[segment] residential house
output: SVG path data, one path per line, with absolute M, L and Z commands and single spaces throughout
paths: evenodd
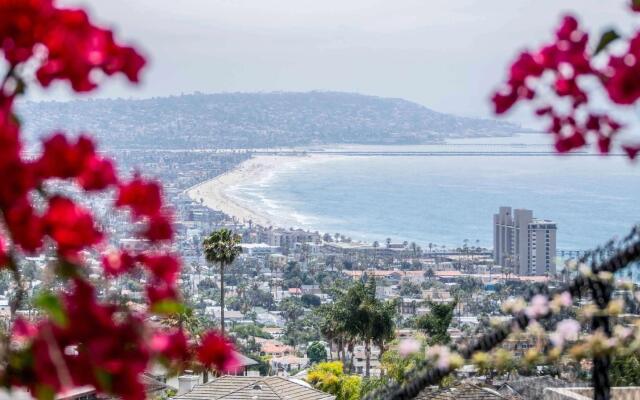
M 295 354 L 295 350 L 293 347 L 276 340 L 271 340 L 267 339 L 263 341 L 256 339 L 256 342 L 260 344 L 261 348 L 260 351 L 260 356 L 281 357 L 290 355 Z
M 261 377 L 223 376 L 205 384 L 193 386 L 189 391 L 180 394 L 173 399 L 180 400 L 244 400 L 267 399 L 310 400 L 334 400 L 335 396 L 322 392 L 299 380 L 292 380 L 277 376 Z
M 299 357 L 292 355 L 289 355 L 281 357 L 275 357 L 270 360 L 270 364 L 273 371 L 275 371 L 279 375 L 287 374 L 293 371 L 299 371 L 306 368 L 309 364 L 309 359 L 306 357 Z

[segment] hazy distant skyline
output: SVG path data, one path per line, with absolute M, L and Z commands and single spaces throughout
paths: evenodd
M 150 97 L 195 92 L 227 92 L 337 90 L 411 100 L 438 111 L 469 116 L 492 117 L 487 97 L 504 76 L 508 63 L 523 46 L 533 47 L 548 39 L 562 12 L 575 10 L 585 25 L 599 32 L 613 23 L 622 27 L 630 25 L 625 1 L 579 0 L 390 0 L 182 0 L 178 2 L 166 0 L 68 0 L 63 3 L 88 5 L 100 22 L 116 28 L 118 39 L 139 45 L 151 61 L 140 87 L 110 83 L 96 95 L 102 97 Z M 64 91 L 60 90 L 46 97 L 40 93 L 32 93 L 31 99 L 64 98 Z

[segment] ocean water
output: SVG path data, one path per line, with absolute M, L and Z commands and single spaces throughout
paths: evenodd
M 414 241 L 424 248 L 430 243 L 458 248 L 466 238 L 470 245 L 492 246 L 492 216 L 502 205 L 533 209 L 535 217 L 554 220 L 558 225 L 558 248 L 566 250 L 589 249 L 615 236 L 623 236 L 634 223 L 640 222 L 640 163 L 633 164 L 621 156 L 601 157 L 597 156 L 517 155 L 521 152 L 549 151 L 549 138 L 541 135 L 521 135 L 510 138 L 500 138 L 455 140 L 445 145 L 395 146 L 393 150 L 468 152 L 506 152 L 498 155 L 378 156 L 343 156 L 285 166 L 277 169 L 260 181 L 243 184 L 232 189 L 232 195 L 251 208 L 264 210 L 281 226 L 298 227 L 332 233 L 338 232 L 357 240 L 382 242 L 387 238 L 397 241 Z

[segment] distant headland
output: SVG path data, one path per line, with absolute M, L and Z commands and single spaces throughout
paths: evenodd
M 93 133 L 105 147 L 126 149 L 263 148 L 342 144 L 362 144 L 377 145 L 437 143 L 449 138 L 503 136 L 524 131 L 520 126 L 507 122 L 488 119 L 461 117 L 434 111 L 422 105 L 402 99 L 377 97 L 351 93 L 350 92 L 291 92 L 194 94 L 144 99 L 94 99 L 90 100 L 27 102 L 19 104 L 19 113 L 28 122 L 25 128 L 32 138 L 57 129 L 63 129 L 73 133 L 87 131 Z

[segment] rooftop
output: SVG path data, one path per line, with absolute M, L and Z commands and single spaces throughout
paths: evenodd
M 490 400 L 511 399 L 514 397 L 506 397 L 494 390 L 469 383 L 464 383 L 451 387 L 443 388 L 433 387 L 427 388 L 420 393 L 415 399 L 419 400 Z
M 224 376 L 205 384 L 196 386 L 192 391 L 183 395 L 175 397 L 176 400 L 211 400 L 218 399 L 249 400 L 253 399 L 268 400 L 332 400 L 336 397 L 285 378 L 274 376 L 266 377 Z

